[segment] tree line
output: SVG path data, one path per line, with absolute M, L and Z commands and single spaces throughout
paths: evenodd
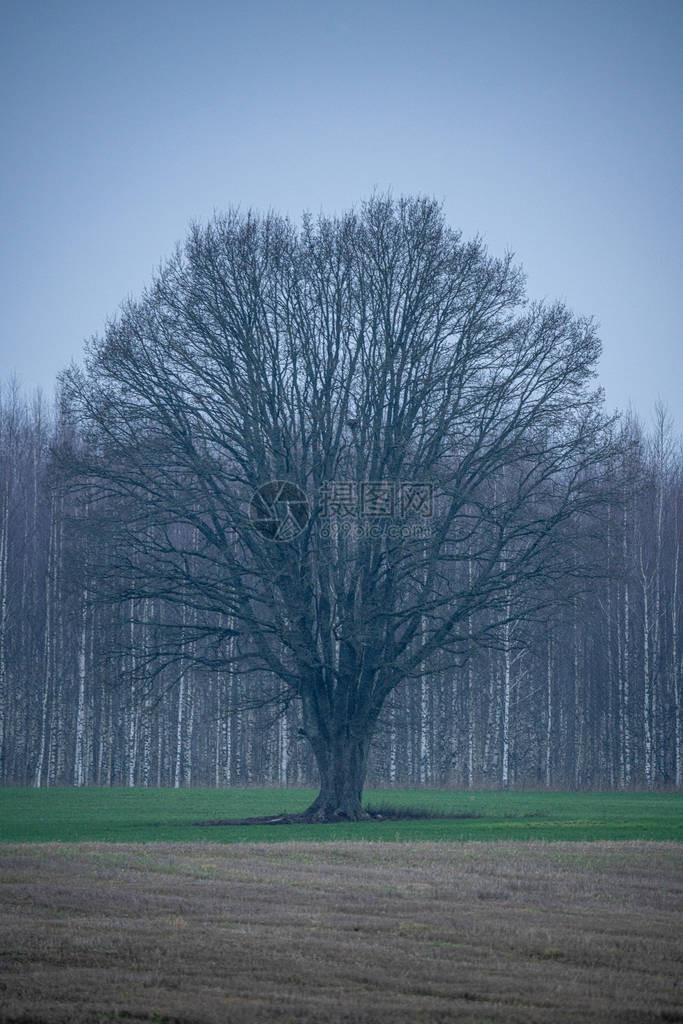
M 544 786 L 552 788 L 681 786 L 681 550 L 683 514 L 683 456 L 663 410 L 658 410 L 650 431 L 631 416 L 622 425 L 623 462 L 610 470 L 612 500 L 605 503 L 589 542 L 609 569 L 543 620 L 535 620 L 530 641 L 523 622 L 510 622 L 508 642 L 475 654 L 459 668 L 438 669 L 398 687 L 379 722 L 367 775 L 373 785 Z M 90 542 L 76 524 L 84 509 L 61 485 L 52 457 L 64 428 L 57 409 L 38 396 L 28 400 L 15 386 L 4 386 L 0 408 L 0 775 L 4 784 L 55 785 L 312 785 L 317 776 L 295 703 L 282 710 L 260 702 L 259 680 L 228 668 L 224 673 L 166 666 L 154 680 L 146 677 L 143 652 L 153 644 L 160 610 L 151 599 L 138 609 L 89 603 L 84 545 Z

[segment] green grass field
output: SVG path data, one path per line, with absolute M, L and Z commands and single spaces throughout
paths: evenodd
M 203 841 L 219 843 L 350 840 L 389 841 L 535 840 L 556 841 L 630 840 L 683 841 L 683 793 L 630 793 L 502 792 L 427 790 L 368 790 L 365 795 L 366 805 L 427 808 L 441 814 L 464 815 L 453 819 L 384 821 L 328 825 L 238 826 L 196 827 L 193 822 L 215 819 L 241 818 L 301 811 L 311 802 L 315 791 L 242 788 L 221 790 L 205 789 L 43 788 L 0 788 L 0 842 L 186 842 Z
M 87 1024 L 122 1020 L 248 1024 L 356 1021 L 360 1024 L 439 1024 L 447 1020 L 527 1024 L 683 1021 L 677 986 L 682 956 L 680 871 L 683 834 L 683 794 L 436 791 L 367 791 L 368 806 L 412 807 L 461 817 L 312 825 L 196 827 L 196 821 L 274 815 L 303 810 L 315 794 L 310 790 L 254 789 L 5 788 L 0 792 L 0 1023 Z

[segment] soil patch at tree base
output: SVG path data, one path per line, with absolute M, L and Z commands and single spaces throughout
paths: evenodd
M 302 812 L 294 814 L 228 819 L 215 819 L 183 823 L 183 827 L 205 827 L 283 825 L 352 823 L 417 820 L 423 821 L 436 820 L 465 820 L 483 818 L 481 814 L 474 812 L 468 812 L 449 814 L 441 814 L 432 810 L 423 810 L 412 808 L 387 808 L 380 810 L 367 810 L 362 817 L 354 818 L 340 814 L 324 818 L 315 813 Z

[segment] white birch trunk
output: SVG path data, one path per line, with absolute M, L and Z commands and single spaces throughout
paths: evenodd
M 583 757 L 583 716 L 581 712 L 581 703 L 580 698 L 581 688 L 580 683 L 581 679 L 580 666 L 580 647 L 578 621 L 578 602 L 575 597 L 573 604 L 573 709 L 574 747 L 573 755 L 574 759 L 574 783 L 577 788 L 581 781 L 583 767 L 582 763 Z
M 645 780 L 649 789 L 652 785 L 652 736 L 651 713 L 651 676 L 650 653 L 650 636 L 651 626 L 649 610 L 649 583 L 644 565 L 641 537 L 639 554 L 643 607 L 643 631 L 642 635 L 643 651 L 643 719 L 644 767 Z
M 224 773 L 224 780 L 226 785 L 230 786 L 233 780 L 232 771 L 233 747 L 233 720 L 232 715 L 229 715 L 226 722 L 225 762 Z
M 552 684 L 553 680 L 552 663 L 552 638 L 549 633 L 547 640 L 546 663 L 546 736 L 545 765 L 545 782 L 546 788 L 550 788 L 552 779 L 552 745 L 553 723 L 553 689 Z
M 157 718 L 157 774 L 156 781 L 157 787 L 161 787 L 164 776 L 163 772 L 164 764 L 164 737 L 168 713 L 168 695 L 165 694 L 162 700 L 160 708 L 160 713 Z
M 174 788 L 180 788 L 183 775 L 183 727 L 185 704 L 185 676 L 181 675 L 178 700 L 176 734 L 176 748 L 174 778 Z
M 145 696 L 145 705 L 141 709 L 139 720 L 139 726 L 142 732 L 142 783 L 144 787 L 148 787 L 151 773 L 151 725 L 149 703 L 149 696 Z M 144 667 L 148 665 L 149 640 L 149 618 L 150 614 L 149 599 L 143 600 L 142 613 L 141 640 Z
M 87 641 L 87 590 L 85 588 L 82 599 L 81 622 L 77 659 L 78 667 L 78 698 L 76 722 L 76 733 L 74 759 L 74 786 L 82 786 L 85 780 L 84 759 L 84 748 L 86 705 L 86 663 Z
M 674 702 L 674 774 L 676 787 L 680 787 L 682 783 L 681 730 L 681 667 L 678 649 L 678 640 L 679 616 L 678 603 L 680 552 L 680 543 L 678 539 L 677 520 L 676 521 L 676 540 L 672 595 L 672 675 Z
M 221 774 L 223 765 L 224 747 L 224 732 L 222 698 L 222 690 L 223 682 L 222 673 L 218 672 L 216 676 L 216 703 L 215 701 L 216 714 L 214 744 L 214 787 L 219 788 L 221 784 Z
M 511 636 L 511 624 L 509 618 L 511 613 L 510 602 L 508 599 L 506 611 L 507 620 L 504 627 L 504 661 L 502 715 L 502 742 L 501 765 L 501 782 L 503 789 L 507 789 L 509 784 L 510 719 L 511 668 L 511 652 L 510 648 Z
M 227 719 L 225 725 L 226 734 L 225 749 L 225 761 L 224 780 L 226 785 L 230 786 L 233 781 L 233 774 L 232 770 L 233 760 L 235 717 L 234 709 L 236 700 L 236 682 L 234 665 L 235 643 L 235 638 L 231 635 L 228 644 L 227 693 Z M 230 617 L 228 627 L 231 633 L 234 628 L 234 619 Z M 236 776 L 239 778 L 239 771 Z
M 184 760 L 185 749 L 184 736 L 186 701 L 186 668 L 184 660 L 181 655 L 179 676 L 180 674 L 177 710 L 173 783 L 174 788 L 181 788 L 185 773 Z M 181 652 L 184 648 L 186 619 L 184 605 L 182 611 Z
M 5 730 L 7 699 L 6 647 L 7 603 L 8 573 L 9 523 L 9 474 L 3 490 L 3 499 L 0 508 L 0 772 L 4 772 Z
M 278 724 L 278 741 L 279 755 L 278 778 L 280 786 L 286 787 L 288 779 L 288 724 L 286 710 L 280 717 Z
M 424 785 L 431 777 L 431 756 L 429 737 L 429 729 L 430 717 L 428 684 L 426 674 L 426 667 L 423 661 L 420 670 L 419 712 L 419 775 L 420 783 Z M 423 649 L 426 643 L 427 623 L 426 617 L 423 613 L 420 620 L 420 644 Z M 425 562 L 423 570 L 423 593 L 427 580 L 426 547 L 425 543 Z
M 189 671 L 185 693 L 186 709 L 186 727 L 184 732 L 183 749 L 184 747 L 183 759 L 184 769 L 183 776 L 184 784 L 189 787 L 192 783 L 193 761 L 193 740 L 195 713 L 195 690 L 193 673 Z
M 618 720 L 618 708 L 619 698 L 616 685 L 614 666 L 613 635 L 613 624 L 611 570 L 612 564 L 612 535 L 611 524 L 612 508 L 608 505 L 607 514 L 607 571 L 605 617 L 606 621 L 607 665 L 607 680 L 608 684 L 606 736 L 606 755 L 608 762 L 609 781 L 610 787 L 614 788 L 616 782 L 615 771 L 615 751 L 620 747 L 620 739 L 615 744 L 615 720 Z
M 396 712 L 395 707 L 392 701 L 389 713 L 389 780 L 392 785 L 396 783 L 397 775 L 397 745 Z
M 497 759 L 491 754 L 496 748 L 496 741 L 495 736 L 497 729 L 497 671 L 495 655 L 491 655 L 488 662 L 489 684 L 488 693 L 487 726 L 484 740 L 483 761 L 483 769 L 485 774 L 489 774 L 497 763 Z
M 474 781 L 475 735 L 473 676 L 472 644 L 473 626 L 472 613 L 468 612 L 468 654 L 466 678 L 467 682 L 467 787 L 472 788 Z M 471 591 L 473 574 L 472 559 L 468 556 L 468 585 Z
M 429 726 L 429 696 L 424 671 L 422 671 L 420 678 L 419 709 L 419 782 L 424 785 L 429 779 L 431 774 L 429 738 L 428 730 Z
M 467 757 L 466 761 L 467 769 L 467 787 L 472 789 L 474 782 L 475 738 L 474 703 L 473 680 L 473 663 L 471 653 L 467 659 L 466 675 L 467 719 Z M 471 636 L 471 616 L 470 621 L 469 630 Z
M 56 619 L 54 662 L 53 678 L 56 682 L 56 693 L 54 705 L 54 767 L 52 777 L 52 785 L 65 780 L 65 766 L 66 746 L 64 740 L 66 734 L 65 721 L 66 708 L 64 696 L 65 681 L 60 670 L 65 648 L 64 630 L 65 620 L 64 610 L 65 598 L 61 588 L 64 575 L 63 555 L 64 549 L 64 498 L 62 494 L 58 506 L 58 544 L 53 607 Z
M 622 696 L 624 731 L 623 740 L 624 786 L 630 785 L 632 772 L 631 755 L 630 689 L 630 589 L 627 575 L 624 586 L 623 637 L 623 683 Z M 627 535 L 627 512 L 624 508 L 623 521 L 623 544 L 624 568 L 627 573 L 628 540 Z
M 129 621 L 130 667 L 130 678 L 126 758 L 127 770 L 127 784 L 130 788 L 135 786 L 137 750 L 138 717 L 136 677 L 137 667 L 134 613 L 134 601 L 130 600 Z
M 34 786 L 39 789 L 42 784 L 43 771 L 45 759 L 48 729 L 48 714 L 51 683 L 52 656 L 52 578 L 54 571 L 54 551 L 56 534 L 55 521 L 54 500 L 50 502 L 48 557 L 46 579 L 46 597 L 44 643 L 44 682 L 41 706 L 39 743 L 37 760 L 34 777 Z
M 98 785 L 101 786 L 104 784 L 104 749 L 106 708 L 105 695 L 105 690 L 103 685 L 100 690 L 99 711 L 98 745 L 97 754 L 96 773 L 95 777 Z
M 657 774 L 657 766 L 660 750 L 657 727 L 659 719 L 658 701 L 661 684 L 661 653 L 663 618 L 662 611 L 662 565 L 664 522 L 664 492 L 667 464 L 666 414 L 662 406 L 656 409 L 657 419 L 657 432 L 655 442 L 656 504 L 655 553 L 654 582 L 654 610 L 652 618 L 651 667 L 650 682 L 651 747 L 650 760 L 650 785 L 654 784 Z

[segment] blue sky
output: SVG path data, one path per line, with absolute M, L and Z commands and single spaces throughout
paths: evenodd
M 0 380 L 15 372 L 26 386 L 51 390 L 57 371 L 81 354 L 84 338 L 99 331 L 126 296 L 139 294 L 155 268 L 184 236 L 189 222 L 231 205 L 290 213 L 343 210 L 376 190 L 429 194 L 443 201 L 448 221 L 467 236 L 481 233 L 494 255 L 511 248 L 526 269 L 531 297 L 565 300 L 576 313 L 594 315 L 605 346 L 600 375 L 610 408 L 631 405 L 648 421 L 659 397 L 683 427 L 683 338 L 681 186 L 682 182 L 683 0 L 477 0 L 357 3 L 188 0 L 3 1 L 0 49 L 1 131 Z

